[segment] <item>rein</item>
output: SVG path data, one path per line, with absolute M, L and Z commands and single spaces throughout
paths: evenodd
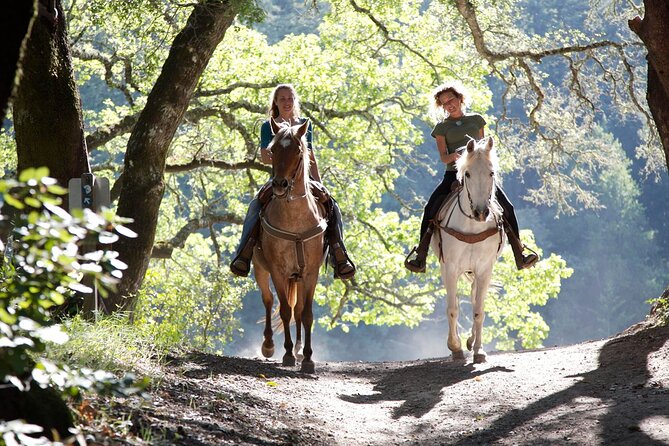
M 271 225 L 263 215 L 261 218 L 261 224 L 263 229 L 270 235 L 276 238 L 284 240 L 295 242 L 296 255 L 299 269 L 297 277 L 298 280 L 302 278 L 302 274 L 305 266 L 304 243 L 324 233 L 327 227 L 327 222 L 325 219 L 321 219 L 317 225 L 305 231 L 298 233 L 286 231 Z
M 301 195 L 297 196 L 291 194 L 299 174 L 304 165 L 304 161 L 302 156 L 291 179 L 288 181 L 288 185 L 286 189 L 286 193 L 280 196 L 273 194 L 274 197 L 278 199 L 285 199 L 289 202 L 297 199 L 306 198 L 308 195 L 308 185 L 305 186 L 305 193 Z
M 286 187 L 286 193 L 280 196 L 272 193 L 273 196 L 281 200 L 285 198 L 287 202 L 288 201 L 298 200 L 301 198 L 306 198 L 309 193 L 309 187 L 307 183 L 305 186 L 303 195 L 291 195 L 291 192 L 295 186 L 295 182 L 296 182 L 301 170 L 304 169 L 304 148 L 301 141 L 297 141 L 302 149 L 302 153 L 300 157 L 300 161 L 297 165 L 290 180 L 288 180 L 288 187 Z

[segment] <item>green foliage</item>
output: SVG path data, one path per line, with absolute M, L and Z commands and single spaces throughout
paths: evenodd
M 656 296 L 666 279 L 661 265 L 663 254 L 659 251 L 656 241 L 658 234 L 649 228 L 649 221 L 639 200 L 640 191 L 631 174 L 631 161 L 626 158 L 619 142 L 610 135 L 599 130 L 583 138 L 583 146 L 596 147 L 612 160 L 612 167 L 597 174 L 597 184 L 592 186 L 602 208 L 595 210 L 581 210 L 573 216 L 562 216 L 558 219 L 544 220 L 542 224 L 534 223 L 536 216 L 526 220 L 536 229 L 538 238 L 547 239 L 550 233 L 550 249 L 561 253 L 575 271 L 571 279 L 564 284 L 559 303 L 551 303 L 544 311 L 547 320 L 554 331 L 551 341 L 559 344 L 603 337 L 621 330 L 644 318 L 648 311 L 645 301 L 651 296 Z
M 46 169 L 31 169 L 21 173 L 20 182 L 4 181 L 0 185 L 5 210 L 12 206 L 18 214 L 11 222 L 14 227 L 6 254 L 11 253 L 11 261 L 3 262 L 0 293 L 0 327 L 3 334 L 0 368 L 0 376 L 18 386 L 25 379 L 30 379 L 32 361 L 27 353 L 42 353 L 47 342 L 64 342 L 66 338 L 57 326 L 53 325 L 50 318 L 50 309 L 65 302 L 75 291 L 91 292 L 79 282 L 83 276 L 89 276 L 102 292 L 114 283 L 114 277 L 124 265 L 117 261 L 115 253 L 98 251 L 86 254 L 79 253 L 77 245 L 88 237 L 93 239 L 115 237 L 111 232 L 114 219 L 101 217 L 81 219 L 74 218 L 58 207 L 63 190 L 54 180 L 46 176 Z
M 570 277 L 574 269 L 566 267 L 566 261 L 559 256 L 554 254 L 542 259 L 532 268 L 518 272 L 510 246 L 506 246 L 502 255 L 502 260 L 495 265 L 493 281 L 499 284 L 499 291 L 492 287 L 486 302 L 486 315 L 489 321 L 483 331 L 484 343 L 494 343 L 497 350 L 510 350 L 518 348 L 539 348 L 548 335 L 549 327 L 538 310 L 546 304 L 549 299 L 557 298 L 561 288 L 561 281 Z M 542 251 L 536 245 L 531 231 L 520 231 L 524 243 L 542 255 Z
M 16 169 L 17 161 L 16 145 L 13 138 L 11 131 L 5 132 L 0 129 L 0 178 L 6 178 L 12 171 Z
M 223 273 L 209 253 L 211 249 L 206 240 L 198 235 L 190 237 L 183 251 L 170 262 L 155 262 L 146 277 L 134 318 L 134 325 L 142 332 L 150 332 L 154 342 L 166 348 L 174 346 L 187 345 L 204 350 L 221 352 L 223 347 L 240 328 L 234 313 L 239 310 L 242 296 L 249 291 L 251 285 L 248 281 L 236 280 L 232 281 L 228 272 Z
M 195 219 L 210 221 L 177 248 L 169 261 L 153 261 L 141 292 L 135 324 L 153 329 L 161 343 L 172 344 L 187 338 L 196 346 L 217 350 L 238 330 L 233 314 L 240 308 L 241 296 L 255 285 L 250 281 L 231 280 L 225 269 L 241 230 L 232 220 L 240 220 L 252 195 L 268 176 L 264 169 L 236 169 L 238 163 L 257 160 L 259 124 L 264 118 L 269 94 L 276 82 L 293 82 L 301 96 L 303 112 L 314 122 L 316 152 L 323 180 L 343 209 L 348 249 L 360 269 L 354 284 L 328 279 L 319 286 L 316 299 L 327 311 L 318 318 L 323 325 L 345 329 L 360 323 L 415 326 L 434 311 L 435 302 L 444 295 L 435 264 L 425 277 L 410 275 L 401 264 L 408 248 L 415 243 L 421 204 L 405 190 L 396 190 L 396 181 L 406 175 L 408 165 L 434 174 L 433 160 L 423 166 L 414 149 L 424 141 L 425 129 L 434 123 L 428 112 L 429 92 L 436 84 L 457 77 L 470 87 L 474 111 L 485 113 L 493 99 L 485 79 L 490 67 L 468 44 L 467 33 L 450 4 L 416 1 L 357 2 L 386 25 L 387 34 L 349 2 L 333 1 L 312 12 L 321 22 L 309 32 L 268 37 L 240 22 L 226 32 L 225 39 L 213 56 L 192 99 L 191 110 L 172 143 L 167 165 L 182 165 L 197 159 L 223 161 L 230 169 L 211 167 L 177 171 L 166 178 L 167 187 L 156 235 L 158 241 L 168 241 Z M 89 88 L 103 99 L 92 104 L 84 102 L 87 125 L 103 129 L 140 110 L 169 50 L 169 43 L 185 22 L 190 10 L 167 0 L 139 5 L 135 10 L 96 0 L 69 14 L 77 49 L 98 51 L 98 58 L 77 57 L 77 68 L 84 90 Z M 95 153 L 95 165 L 105 169 L 105 176 L 118 177 L 128 135 L 120 135 Z M 399 198 L 403 204 L 391 211 L 381 202 L 390 196 Z M 272 15 L 280 8 L 291 9 L 295 2 L 284 1 L 269 8 Z M 126 64 L 131 64 L 133 79 L 128 78 Z M 106 83 L 106 95 L 100 92 L 103 79 Z M 259 3 L 245 2 L 251 9 Z M 111 69 L 102 60 L 113 61 Z
M 669 288 L 667 288 L 661 296 L 655 299 L 651 299 L 648 301 L 652 306 L 651 314 L 655 317 L 657 321 L 660 325 L 665 326 L 669 323 Z
M 84 280 L 96 286 L 102 295 L 115 284 L 125 265 L 117 260 L 116 252 L 106 251 L 82 252 L 79 247 L 87 243 L 112 243 L 118 239 L 118 233 L 127 233 L 120 220 L 108 211 L 98 215 L 89 212 L 73 217 L 58 206 L 65 191 L 48 174 L 48 169 L 27 169 L 21 173 L 18 181 L 0 181 L 0 192 L 3 215 L 13 215 L 12 220 L 4 222 L 12 227 L 0 268 L 0 381 L 24 390 L 30 385 L 55 386 L 68 395 L 77 396 L 83 390 L 107 391 L 123 394 L 132 393 L 146 384 L 130 375 L 120 380 L 108 372 L 74 368 L 64 364 L 56 364 L 42 357 L 51 345 L 67 343 L 67 335 L 51 316 L 52 309 L 61 305 L 76 292 L 87 293 L 92 291 L 90 287 L 82 284 Z
M 136 325 L 124 314 L 103 317 L 98 317 L 96 321 L 87 321 L 79 316 L 66 320 L 63 324 L 63 328 L 68 336 L 68 343 L 52 346 L 47 353 L 49 359 L 55 362 L 66 362 L 72 366 L 90 369 L 101 369 L 116 373 L 121 373 L 129 370 L 140 372 L 147 370 L 150 366 L 151 361 L 159 361 L 171 350 L 178 346 L 164 344 L 154 331 L 144 330 Z
M 358 10 L 348 1 L 317 2 L 244 0 L 238 5 L 241 13 L 212 58 L 192 98 L 190 108 L 171 145 L 167 166 L 182 166 L 195 160 L 212 161 L 196 169 L 173 169 L 165 178 L 167 186 L 155 240 L 170 243 L 195 220 L 200 223 L 187 240 L 179 239 L 170 260 L 152 262 L 140 298 L 134 327 L 154 334 L 159 345 L 174 345 L 191 339 L 196 346 L 217 350 L 238 330 L 234 315 L 254 281 L 232 279 L 225 271 L 236 244 L 247 203 L 267 176 L 267 169 L 239 165 L 257 160 L 259 124 L 264 119 L 268 95 L 277 82 L 293 82 L 301 96 L 304 114 L 314 122 L 316 151 L 323 180 L 343 208 L 348 248 L 360 270 L 354 282 L 323 280 L 315 298 L 321 306 L 320 323 L 345 330 L 360 323 L 415 326 L 430 315 L 444 294 L 434 260 L 425 276 L 410 275 L 402 266 L 403 257 L 416 240 L 424 192 L 437 183 L 440 170 L 428 129 L 434 124 L 428 112 L 429 90 L 446 79 L 460 79 L 471 89 L 474 111 L 484 114 L 490 124 L 488 132 L 505 137 L 500 146 L 505 170 L 533 168 L 539 175 L 528 179 L 529 196 L 536 202 L 556 203 L 560 212 L 600 206 L 598 186 L 600 172 L 614 172 L 619 160 L 604 142 L 591 140 L 585 145 L 583 132 L 595 121 L 584 98 L 567 93 L 573 85 L 566 57 L 527 63 L 527 69 L 550 67 L 534 78 L 546 88 L 541 108 L 533 111 L 535 89 L 525 79 L 524 68 L 510 60 L 491 65 L 473 46 L 469 29 L 451 1 L 357 1 Z M 85 3 L 65 1 L 88 130 L 111 130 L 126 117 L 138 116 L 169 52 L 170 43 L 185 24 L 193 5 L 166 0 L 147 2 L 114 2 L 94 0 Z M 503 347 L 537 345 L 545 337 L 546 325 L 536 314 L 537 308 L 556 294 L 568 269 L 559 257 L 552 255 L 537 269 L 514 277 L 512 263 L 505 260 L 497 267 L 496 280 L 503 284 L 503 293 L 490 297 L 489 320 Z M 542 12 L 535 2 L 501 1 L 473 2 L 489 48 L 494 52 L 531 51 L 582 43 L 591 37 L 590 31 L 563 30 L 566 18 L 552 0 L 548 6 L 550 20 L 532 30 L 518 17 Z M 93 169 L 113 180 L 120 177 L 128 135 L 126 130 L 91 152 Z M 591 67 L 577 80 L 596 97 L 603 90 L 595 75 L 597 64 L 587 56 L 575 65 Z M 4 132 L 0 136 L 0 166 L 7 176 L 16 167 L 12 143 Z M 504 111 L 492 111 L 493 93 L 508 100 Z M 261 6 L 268 11 L 267 23 L 252 29 L 249 23 L 261 19 Z M 505 92 L 491 80 L 491 76 L 513 82 Z M 310 8 L 316 3 L 319 7 L 286 19 L 287 11 Z M 543 124 L 522 127 L 531 112 Z M 624 98 L 625 82 L 615 83 L 615 96 Z M 586 7 L 570 2 L 581 21 Z M 522 221 L 523 225 L 541 230 L 541 221 Z M 428 158 L 416 149 L 425 142 L 430 146 Z M 494 306 L 497 299 L 509 304 L 508 311 Z M 496 118 L 503 113 L 510 119 L 500 124 Z M 538 237 L 542 244 L 552 242 L 549 237 Z M 568 262 L 573 268 L 584 255 Z M 632 210 L 633 202 L 620 203 Z

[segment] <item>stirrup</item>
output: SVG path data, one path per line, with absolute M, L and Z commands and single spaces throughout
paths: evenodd
M 416 273 L 424 273 L 426 269 L 426 262 L 424 261 L 422 266 L 418 258 L 417 247 L 414 247 L 406 257 L 404 262 L 404 266 L 409 270 Z M 410 258 L 415 252 L 417 256 L 416 260 L 415 258 L 410 260 Z
M 519 270 L 531 268 L 540 260 L 540 256 L 533 250 L 527 246 L 523 244 L 522 246 L 524 251 L 526 249 L 532 253 L 528 255 L 523 255 L 521 250 L 522 264 L 518 265 L 517 263 L 517 267 Z
M 334 277 L 337 279 L 346 280 L 351 278 L 356 274 L 356 269 L 354 265 L 347 259 L 337 263 L 334 268 Z M 351 266 L 351 271 L 341 274 L 339 272 L 340 268 L 347 264 Z
M 247 277 L 250 271 L 250 262 L 240 257 L 234 259 L 230 266 L 230 270 L 236 275 L 242 277 Z M 243 267 L 238 264 L 243 263 Z

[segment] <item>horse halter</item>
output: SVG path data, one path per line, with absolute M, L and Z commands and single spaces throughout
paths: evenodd
M 306 198 L 308 195 L 308 188 L 309 187 L 305 188 L 305 192 L 301 195 L 296 196 L 291 193 L 294 187 L 300 172 L 304 167 L 304 146 L 301 139 L 297 139 L 291 132 L 290 136 L 291 140 L 296 141 L 300 148 L 300 159 L 291 177 L 287 182 L 285 189 L 285 193 L 278 195 L 275 193 L 273 193 L 275 198 L 280 199 L 285 199 L 289 202 L 297 199 Z M 275 179 L 271 182 L 274 184 Z
M 462 179 L 464 189 L 467 193 L 467 197 L 469 202 L 469 206 L 471 214 L 467 214 L 467 212 L 462 208 L 460 196 L 462 194 L 458 194 L 458 205 L 463 215 L 472 220 L 479 221 L 473 214 L 475 214 L 474 206 L 470 191 L 468 186 L 467 177 L 467 173 L 464 174 Z M 488 198 L 489 196 L 488 205 L 488 210 L 494 215 L 491 209 L 491 205 L 492 195 L 496 184 L 494 177 L 492 183 L 488 191 Z

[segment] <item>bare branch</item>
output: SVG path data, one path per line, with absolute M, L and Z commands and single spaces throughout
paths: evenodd
M 254 160 L 249 160 L 238 163 L 232 163 L 220 160 L 197 158 L 187 163 L 167 165 L 164 171 L 171 173 L 175 173 L 193 170 L 195 169 L 208 167 L 213 168 L 232 171 L 239 170 L 252 169 L 261 171 L 271 173 L 271 167 Z
M 261 83 L 239 82 L 230 85 L 224 88 L 212 90 L 198 90 L 194 93 L 193 97 L 209 97 L 213 96 L 226 95 L 239 88 L 246 88 L 259 90 L 262 89 L 268 89 L 276 87 L 278 81 L 271 81 L 273 82 Z
M 612 47 L 621 48 L 628 45 L 621 43 L 607 40 L 595 42 L 585 45 L 574 45 L 547 49 L 540 51 L 531 51 L 527 50 L 523 51 L 495 52 L 488 48 L 484 34 L 480 27 L 475 9 L 470 0 L 455 0 L 458 10 L 470 29 L 471 34 L 474 40 L 474 44 L 478 53 L 493 65 L 497 62 L 515 58 L 520 59 L 531 59 L 537 61 L 550 56 L 561 55 L 573 53 L 581 53 L 591 50 L 606 47 Z
M 364 14 L 374 23 L 384 36 L 387 41 L 398 44 L 406 49 L 410 52 L 418 57 L 426 64 L 431 67 L 437 82 L 440 83 L 440 76 L 436 65 L 431 62 L 428 58 L 402 40 L 392 37 L 387 27 L 371 13 L 370 9 L 363 8 L 358 5 L 355 0 L 349 0 L 349 2 L 356 12 Z
M 155 243 L 151 256 L 153 258 L 161 258 L 163 259 L 170 258 L 174 249 L 183 248 L 188 237 L 192 234 L 201 229 L 210 228 L 217 223 L 224 223 L 241 225 L 245 219 L 241 216 L 232 214 L 209 214 L 201 218 L 190 219 L 170 240 Z
M 110 87 L 121 91 L 130 105 L 134 105 L 134 99 L 128 86 L 132 87 L 136 92 L 140 92 L 137 82 L 134 80 L 132 70 L 132 61 L 125 57 L 114 54 L 110 57 L 97 50 L 91 49 L 84 50 L 80 48 L 75 47 L 71 50 L 73 56 L 86 61 L 96 61 L 103 65 L 105 71 L 104 80 Z M 113 71 L 114 66 L 120 61 L 123 66 L 124 78 L 123 82 L 118 82 L 115 78 Z
M 91 151 L 96 149 L 117 137 L 131 132 L 139 117 L 139 113 L 126 116 L 120 121 L 108 127 L 103 127 L 98 129 L 94 132 L 86 136 L 86 141 L 88 150 Z

